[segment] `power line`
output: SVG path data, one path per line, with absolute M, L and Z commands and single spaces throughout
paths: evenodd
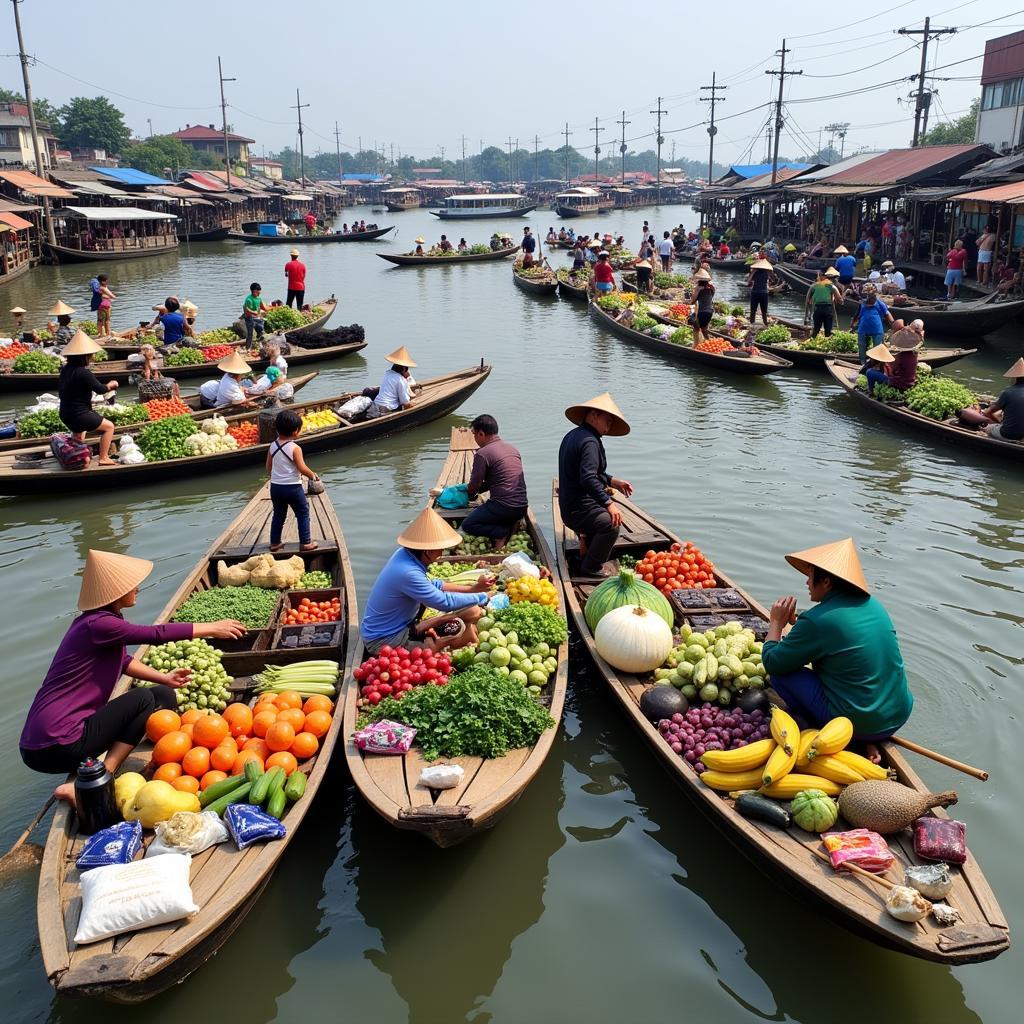
M 708 184 L 712 181 L 713 171 L 714 140 L 718 130 L 715 124 L 715 110 L 719 92 L 723 92 L 729 87 L 716 85 L 716 72 L 713 71 L 711 86 L 704 86 L 700 87 L 702 93 L 709 92 L 710 96 L 702 97 L 702 101 L 710 104 L 710 123 L 707 129 L 709 140 L 708 175 Z
M 774 76 L 778 75 L 779 83 L 778 97 L 776 103 L 775 134 L 772 161 L 772 173 L 771 184 L 775 186 L 777 179 L 777 172 L 779 141 L 784 123 L 782 114 L 783 92 L 786 78 L 803 74 L 802 70 L 786 72 L 786 54 L 792 51 L 787 48 L 784 38 L 781 50 L 777 52 L 780 57 L 780 67 L 779 71 L 767 70 L 765 74 Z
M 928 105 L 925 99 L 925 78 L 928 44 L 931 39 L 938 40 L 941 36 L 955 34 L 958 30 L 954 27 L 943 28 L 931 30 L 930 25 L 930 17 L 926 17 L 922 29 L 899 28 L 898 35 L 915 36 L 920 35 L 922 39 L 922 48 L 920 72 L 915 107 L 914 131 L 912 146 L 917 147 L 927 129 L 927 115 Z M 930 104 L 931 91 L 927 95 Z M 922 114 L 924 127 L 922 132 Z

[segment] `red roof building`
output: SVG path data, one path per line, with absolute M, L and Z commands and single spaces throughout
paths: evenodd
M 986 42 L 981 80 L 982 88 L 981 100 L 976 132 L 976 141 L 989 146 L 1000 153 L 1008 153 L 1024 144 L 1024 32 L 1019 31 Z
M 209 153 L 223 161 L 224 149 L 224 132 L 211 125 L 187 125 L 185 129 L 173 133 L 169 136 L 189 146 L 195 151 Z M 227 136 L 230 156 L 233 163 L 249 165 L 249 144 L 256 140 L 229 132 Z

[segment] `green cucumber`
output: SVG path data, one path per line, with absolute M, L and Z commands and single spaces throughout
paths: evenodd
M 791 823 L 791 815 L 777 802 L 762 796 L 752 791 L 741 793 L 734 801 L 736 810 L 744 817 L 764 821 L 784 829 L 789 827 Z
M 251 785 L 255 785 L 264 774 L 264 770 L 258 762 L 254 759 L 249 759 L 244 766 L 244 775 L 246 779 Z
M 277 765 L 274 770 L 276 774 L 272 780 L 268 794 L 268 799 L 272 797 L 279 792 L 283 792 L 287 777 L 284 772 L 284 769 Z
M 283 788 L 273 790 L 267 802 L 266 810 L 269 815 L 275 818 L 280 819 L 285 809 L 287 803 Z
M 250 782 L 246 782 L 241 786 L 222 796 L 218 799 L 207 805 L 205 809 L 217 813 L 220 817 L 228 807 L 233 804 L 243 802 L 248 798 L 252 785 Z
M 301 798 L 305 791 L 308 778 L 304 772 L 296 770 L 289 777 L 284 789 L 286 798 L 291 802 L 295 802 Z
M 283 769 L 279 766 L 273 766 L 270 771 L 264 773 L 253 785 L 250 791 L 249 798 L 249 802 L 255 805 L 263 805 L 266 801 L 273 787 L 273 784 L 279 774 L 283 777 Z
M 200 806 L 205 807 L 237 789 L 248 781 L 242 774 L 236 776 L 232 776 L 209 786 L 199 794 Z

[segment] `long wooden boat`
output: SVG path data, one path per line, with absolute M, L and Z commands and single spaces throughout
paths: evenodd
M 432 790 L 418 784 L 420 771 L 427 763 L 416 745 L 403 757 L 365 754 L 356 747 L 353 738 L 357 716 L 358 685 L 353 679 L 345 688 L 344 730 L 346 759 L 355 786 L 373 809 L 396 828 L 423 833 L 442 848 L 450 847 L 494 826 L 517 801 L 538 772 L 558 735 L 568 680 L 568 643 L 563 643 L 556 653 L 558 665 L 539 698 L 549 711 L 556 724 L 545 731 L 533 747 L 513 750 L 501 758 L 459 757 L 442 759 L 443 763 L 458 764 L 465 770 L 459 787 L 447 790 Z M 468 482 L 476 446 L 468 428 L 452 429 L 449 453 L 437 481 L 435 493 L 446 486 Z M 529 534 L 539 562 L 555 574 L 555 559 L 531 508 L 522 523 Z M 457 528 L 470 510 L 447 510 L 435 506 L 437 512 Z M 497 562 L 504 556 L 485 556 L 484 561 Z M 454 561 L 478 560 L 452 555 Z
M 621 323 L 595 303 L 590 303 L 590 314 L 596 321 L 621 338 L 672 359 L 720 371 L 749 375 L 763 375 L 789 368 L 794 365 L 786 359 L 771 354 L 747 355 L 736 349 L 736 354 L 700 351 L 690 346 L 677 344 L 652 336 Z
M 342 717 L 338 706 L 317 754 L 298 767 L 309 776 L 305 794 L 284 813 L 285 837 L 240 851 L 230 839 L 192 858 L 190 883 L 199 912 L 186 920 L 130 932 L 108 940 L 77 946 L 72 941 L 81 911 L 80 874 L 74 863 L 83 845 L 74 814 L 66 804 L 59 804 L 49 831 L 41 866 L 38 897 L 38 920 L 41 953 L 46 974 L 58 995 L 101 998 L 122 1003 L 137 1003 L 169 988 L 203 965 L 227 941 L 259 897 L 301 825 L 320 788 L 340 734 Z M 330 572 L 341 597 L 343 618 L 335 628 L 340 642 L 330 647 L 290 649 L 278 647 L 281 628 L 253 631 L 239 641 L 207 641 L 224 652 L 222 664 L 234 678 L 233 699 L 254 703 L 253 677 L 267 662 L 281 665 L 307 660 L 336 660 L 342 673 L 347 671 L 358 623 L 354 580 L 344 537 L 327 493 L 309 497 L 312 538 L 320 545 L 315 552 L 299 552 L 296 525 L 291 517 L 283 538 L 287 555 L 301 553 L 308 568 Z M 189 596 L 215 586 L 219 559 L 233 564 L 268 550 L 271 509 L 269 485 L 264 485 L 232 524 L 214 542 L 165 607 L 155 622 L 166 623 Z M 125 763 L 124 770 L 141 771 L 151 757 L 151 743 L 145 739 Z M 124 693 L 131 681 L 123 676 L 112 695 Z
M 746 261 L 746 257 L 732 258 L 728 258 L 708 257 L 707 261 L 711 267 L 720 270 L 734 272 L 748 272 L 750 265 Z
M 886 297 L 882 296 L 892 314 L 907 319 L 922 319 L 926 331 L 953 337 L 982 337 L 995 331 L 1009 323 L 1024 312 L 1024 299 L 996 303 L 994 294 L 983 299 L 970 302 L 939 303 L 923 305 L 889 303 Z M 775 271 L 796 287 L 806 290 L 808 282 L 793 273 L 790 268 L 778 265 Z M 842 304 L 843 310 L 851 314 L 856 313 L 859 306 L 857 298 L 845 298 Z
M 290 366 L 329 361 L 349 355 L 366 347 L 366 340 L 319 348 L 307 348 L 294 344 L 290 346 L 290 353 L 286 358 Z M 8 391 L 43 390 L 57 388 L 60 373 L 13 373 L 0 373 L 0 392 Z M 119 383 L 127 383 L 128 375 L 138 372 L 124 360 L 111 360 L 91 365 L 91 369 L 102 383 L 117 379 Z M 209 378 L 220 375 L 215 363 L 201 363 L 181 366 L 166 366 L 160 371 L 165 378 L 182 379 L 204 377 Z M 270 364 L 268 358 L 246 359 L 247 363 L 254 372 L 264 369 Z
M 244 411 L 239 405 L 230 405 L 214 409 L 202 408 L 199 393 L 191 395 L 182 395 L 181 399 L 192 411 L 193 418 L 198 422 L 216 415 L 227 416 L 235 415 Z M 32 438 L 17 437 L 0 440 L 0 453 L 12 451 L 21 451 L 28 448 L 36 448 L 50 443 L 52 435 Z M 288 380 L 296 393 L 317 376 L 319 371 L 314 371 Z M 137 432 L 144 424 L 115 426 L 114 436 L 118 437 L 128 433 Z M 91 433 L 86 437 L 89 442 L 98 442 L 98 435 Z M 104 408 L 100 406 L 95 409 L 102 414 Z
M 184 479 L 205 473 L 226 471 L 241 465 L 263 462 L 270 445 L 262 443 L 229 451 L 133 465 L 99 466 L 95 459 L 86 469 L 75 471 L 61 469 L 46 445 L 0 455 L 0 494 L 16 495 L 66 493 Z M 482 385 L 492 368 L 482 362 L 476 366 L 422 382 L 411 407 L 384 414 L 376 418 L 355 422 L 343 421 L 337 425 L 303 434 L 301 441 L 304 454 L 334 449 L 425 424 L 453 412 Z M 362 393 L 357 391 L 297 404 L 291 407 L 300 415 L 337 406 Z M 255 410 L 227 418 L 230 426 L 257 421 L 259 413 Z
M 571 271 L 564 276 L 556 275 L 559 295 L 564 298 L 581 303 L 586 303 L 590 302 L 590 278 L 573 279 Z
M 512 274 L 514 284 L 522 290 L 534 295 L 550 295 L 556 292 L 558 285 L 554 272 L 549 270 L 545 277 L 536 279 L 523 276 L 519 265 L 513 265 Z
M 257 245 L 281 245 L 288 244 L 296 246 L 301 245 L 368 241 L 381 237 L 394 229 L 394 225 L 387 227 L 355 232 L 343 232 L 337 231 L 311 235 L 299 235 L 267 236 L 240 231 L 230 231 L 228 237 L 229 239 Z
M 65 264 L 95 262 L 107 263 L 158 256 L 177 251 L 179 247 L 177 235 L 170 235 L 165 244 L 153 245 L 144 245 L 137 248 L 95 249 L 84 249 L 58 244 L 43 242 L 44 246 L 55 263 Z M 138 241 L 147 242 L 152 239 L 145 238 Z M 128 240 L 121 239 L 122 244 Z
M 377 253 L 378 257 L 399 266 L 443 266 L 454 264 L 495 261 L 504 259 L 520 250 L 518 245 L 515 245 L 484 253 L 463 253 L 453 252 L 446 255 L 442 254 L 418 256 L 414 254 L 397 254 Z
M 793 826 L 789 831 L 742 817 L 735 810 L 731 799 L 704 786 L 683 759 L 673 753 L 651 722 L 640 712 L 639 701 L 648 684 L 645 679 L 617 671 L 599 655 L 584 615 L 585 602 L 594 585 L 577 580 L 579 541 L 561 520 L 558 503 L 558 484 L 556 480 L 552 500 L 557 561 L 569 615 L 595 670 L 628 720 L 638 729 L 658 759 L 694 805 L 744 854 L 794 893 L 807 898 L 841 924 L 879 944 L 916 957 L 952 965 L 990 960 L 1010 947 L 1009 926 L 973 852 L 962 868 L 953 868 L 954 887 L 947 901 L 963 915 L 963 923 L 943 929 L 930 917 L 916 925 L 899 922 L 884 911 L 879 887 L 848 873 L 837 873 L 817 855 L 824 850 L 818 839 Z M 625 553 L 640 558 L 647 549 L 666 550 L 680 538 L 632 502 L 615 497 L 625 519 L 612 554 L 613 561 Z M 894 770 L 899 781 L 921 792 L 929 791 L 896 746 L 884 742 L 881 746 L 883 763 Z M 919 862 L 909 832 L 887 838 L 896 861 L 886 877 L 902 885 L 904 865 Z M 747 604 L 751 615 L 767 621 L 768 611 L 716 567 L 720 587 L 735 588 Z M 947 817 L 944 811 L 935 810 L 936 817 Z
M 28 272 L 32 268 L 33 264 L 31 260 L 27 258 L 24 261 L 10 269 L 6 273 L 0 274 L 0 286 L 7 284 L 19 278 Z
M 859 368 L 855 365 L 830 360 L 825 364 L 828 371 L 845 392 L 871 412 L 917 428 L 942 440 L 979 452 L 987 452 L 997 456 L 1007 457 L 1024 463 L 1024 441 L 1011 441 L 989 436 L 986 432 L 962 425 L 956 418 L 939 421 L 914 411 L 905 405 L 878 400 L 855 386 Z
M 100 338 L 96 339 L 112 359 L 126 359 L 129 355 L 137 354 L 147 339 L 153 344 L 157 344 L 155 335 L 151 335 L 140 325 L 118 333 L 108 338 Z M 312 305 L 325 310 L 320 316 L 306 323 L 277 332 L 288 340 L 293 341 L 319 333 L 330 319 L 338 306 L 338 300 L 333 296 Z M 237 343 L 242 344 L 244 339 L 239 338 Z
M 221 225 L 197 231 L 190 232 L 184 227 L 177 228 L 177 236 L 179 241 L 190 242 L 205 242 L 220 241 L 227 238 L 232 228 Z

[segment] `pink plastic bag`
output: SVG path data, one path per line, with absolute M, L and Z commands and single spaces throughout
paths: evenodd
M 884 873 L 893 863 L 895 859 L 890 851 L 884 838 L 875 832 L 861 828 L 845 832 L 825 834 L 822 838 L 834 869 L 839 870 L 848 863 L 874 873 Z
M 916 820 L 913 825 L 913 839 L 915 853 L 924 859 L 962 865 L 967 860 L 966 831 L 965 823 L 955 820 L 926 816 Z
M 416 729 L 403 724 L 386 720 L 382 720 L 355 732 L 354 737 L 356 745 L 360 750 L 366 753 L 391 754 L 403 754 L 409 751 L 416 734 Z

